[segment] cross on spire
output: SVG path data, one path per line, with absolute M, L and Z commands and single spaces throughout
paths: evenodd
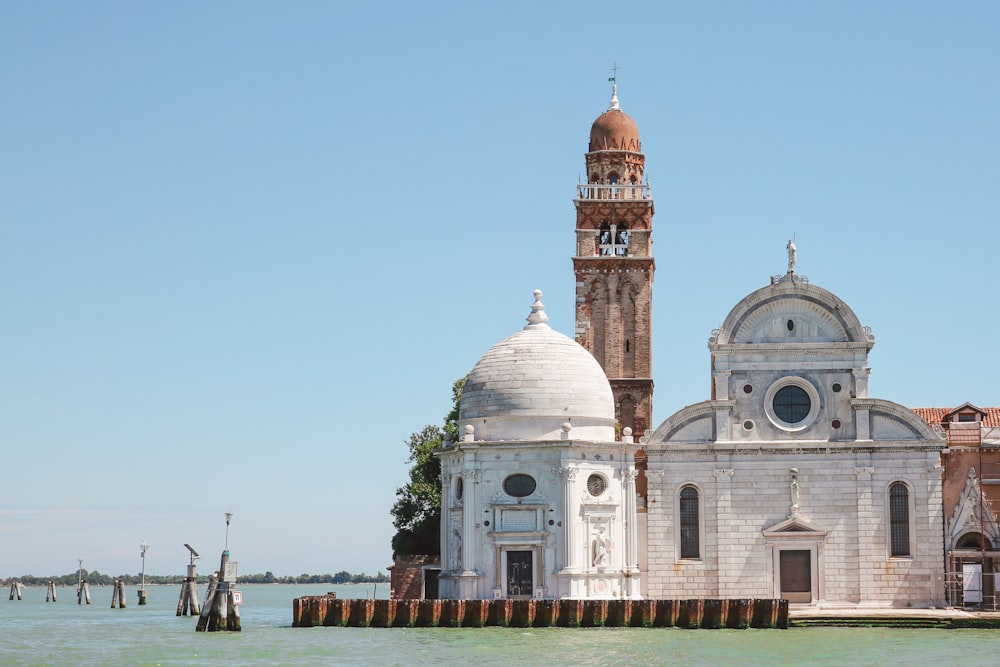
M 609 110 L 620 110 L 619 101 L 617 95 L 617 71 L 620 69 L 614 61 L 612 69 L 611 70 L 613 74 L 608 80 L 613 83 L 613 87 L 612 96 L 609 107 Z

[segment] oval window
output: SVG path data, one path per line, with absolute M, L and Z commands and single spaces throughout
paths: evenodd
M 522 498 L 530 495 L 535 491 L 536 483 L 534 479 L 529 475 L 521 473 L 516 473 L 506 478 L 503 483 L 504 492 L 513 497 Z

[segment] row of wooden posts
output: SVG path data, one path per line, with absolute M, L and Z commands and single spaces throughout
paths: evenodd
M 402 600 L 340 599 L 334 594 L 293 599 L 293 627 L 333 626 L 360 627 L 591 627 L 773 628 L 788 628 L 788 600 L 768 599 L 605 600 Z
M 114 582 L 112 595 L 111 608 L 126 608 L 125 582 L 117 578 Z M 77 603 L 90 605 L 92 602 L 89 585 L 86 580 L 82 580 L 77 587 Z M 13 581 L 10 585 L 9 594 L 9 600 L 22 600 L 24 585 L 17 581 Z M 49 581 L 46 586 L 46 602 L 57 602 L 57 588 L 54 581 Z M 139 590 L 139 605 L 145 604 L 145 590 Z
M 215 575 L 211 578 L 204 606 L 200 605 L 198 600 L 196 567 L 192 558 L 181 591 L 176 613 L 177 616 L 188 615 L 199 616 L 196 631 L 241 631 L 241 623 L 239 607 L 241 602 L 239 593 L 234 588 L 234 584 Z M 126 608 L 125 582 L 116 578 L 113 589 L 111 608 Z M 86 580 L 81 580 L 77 586 L 77 604 L 92 604 L 89 585 Z M 24 585 L 17 580 L 10 583 L 9 600 L 22 600 Z M 49 581 L 46 586 L 46 602 L 56 602 L 58 596 L 55 581 Z M 229 559 L 229 553 L 227 549 L 222 556 L 219 573 L 224 573 Z M 146 604 L 146 590 L 139 589 L 139 606 Z

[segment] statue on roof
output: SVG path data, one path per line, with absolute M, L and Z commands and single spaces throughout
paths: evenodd
M 797 261 L 797 250 L 793 237 L 788 240 L 786 247 L 788 255 L 788 273 L 790 274 L 794 273 L 794 269 Z

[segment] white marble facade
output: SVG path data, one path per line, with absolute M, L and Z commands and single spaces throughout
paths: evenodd
M 713 397 L 671 415 L 644 443 L 648 458 L 646 591 L 650 597 L 784 597 L 800 603 L 870 606 L 930 606 L 944 603 L 940 454 L 945 445 L 943 438 L 905 406 L 868 396 L 868 354 L 875 339 L 842 300 L 794 273 L 791 249 L 788 273 L 742 299 L 710 339 Z
M 528 326 L 491 348 L 471 371 L 461 400 L 460 419 L 464 434 L 460 442 L 449 443 L 439 452 L 442 462 L 442 567 L 439 592 L 443 598 L 639 598 L 634 450 L 631 437 L 615 438 L 614 406 L 610 386 L 600 366 L 584 348 L 548 326 L 538 291 Z
M 442 448 L 443 490 L 441 597 L 450 598 L 786 598 L 793 602 L 835 606 L 934 606 L 943 604 L 942 437 L 905 406 L 868 396 L 868 354 L 875 340 L 846 303 L 795 272 L 791 249 L 788 272 L 741 300 L 710 339 L 712 398 L 681 409 L 635 444 L 628 428 L 618 434 L 609 382 L 593 357 L 575 342 L 548 327 L 537 291 L 528 326 L 489 350 L 471 372 L 460 406 L 461 441 Z M 646 450 L 648 491 L 644 508 L 637 509 L 635 451 Z

